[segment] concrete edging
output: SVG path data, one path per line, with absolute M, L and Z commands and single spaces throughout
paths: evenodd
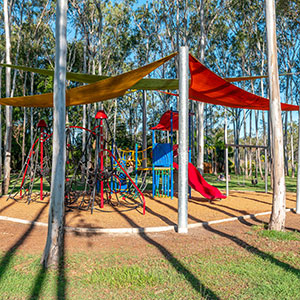
M 66 226 L 65 229 L 66 232 L 91 233 L 100 234 L 126 234 L 149 233 L 154 233 L 170 231 L 177 231 L 177 225 L 170 225 L 172 226 L 148 227 L 124 228 L 92 228 L 76 227 L 72 227 Z M 203 227 L 208 225 L 212 225 L 222 223 L 245 219 L 250 219 L 257 216 L 270 215 L 272 211 L 267 211 L 269 212 L 264 212 L 258 213 L 229 218 L 218 220 L 188 224 L 188 229 Z M 12 217 L 0 216 L 0 220 L 5 221 L 36 226 L 48 227 L 47 223 L 26 220 Z M 296 209 L 290 208 L 285 210 L 287 212 L 293 211 Z

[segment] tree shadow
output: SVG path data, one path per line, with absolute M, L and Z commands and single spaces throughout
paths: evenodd
M 269 223 L 266 221 L 261 220 L 259 219 L 255 216 L 251 216 L 250 219 L 256 222 L 257 223 L 258 223 L 265 226 L 266 229 Z M 285 225 L 285 230 L 291 231 L 292 232 L 296 232 L 300 233 L 300 229 L 290 227 L 286 226 Z M 244 219 L 239 219 L 239 221 L 245 225 L 250 226 L 256 225 L 254 224 L 249 222 Z M 291 213 L 295 214 L 296 213 L 292 211 Z
M 168 218 L 152 210 L 151 208 L 147 207 L 146 208 L 146 213 L 152 214 L 153 215 L 157 217 L 167 224 L 168 225 L 176 225 L 176 223 L 172 221 Z
M 37 275 L 36 276 L 35 282 L 32 290 L 31 293 L 30 297 L 27 299 L 32 300 L 38 299 L 42 288 L 46 277 L 47 271 L 47 270 L 44 266 L 40 266 L 40 269 Z
M 165 203 L 162 201 L 155 199 L 154 199 L 156 202 L 164 206 L 177 213 L 178 210 L 174 207 L 166 203 Z M 188 215 L 188 219 L 192 220 L 196 222 L 204 222 L 204 220 L 199 219 L 189 214 Z
M 14 201 L 10 203 L 5 206 L 4 207 L 0 209 L 0 212 L 2 212 L 12 206 L 18 202 Z
M 209 209 L 219 212 L 226 215 L 230 217 L 236 217 L 236 215 L 232 213 L 226 211 L 222 209 L 218 208 L 214 206 L 208 205 L 209 204 L 198 203 L 194 201 L 189 200 L 191 201 L 188 202 L 194 203 L 193 204 L 208 208 Z
M 57 278 L 57 298 L 58 300 L 63 299 L 61 300 L 66 299 L 66 292 L 67 280 L 65 270 L 65 236 L 66 232 L 64 230 L 64 233 L 62 245 L 60 262 L 59 264 Z M 65 224 L 65 219 L 64 222 Z
M 263 259 L 268 261 L 273 264 L 283 269 L 288 272 L 292 272 L 294 274 L 299 278 L 300 278 L 300 270 L 290 265 L 275 258 L 270 254 L 264 252 L 253 246 L 241 239 L 235 236 L 233 236 L 224 232 L 211 227 L 210 225 L 204 223 L 203 227 L 207 230 L 224 238 L 226 238 L 230 240 L 240 247 L 244 249 L 250 253 L 255 255 Z M 244 220 L 242 221 L 249 224 L 252 224 Z
M 9 249 L 1 260 L 0 263 L 0 281 L 2 280 L 3 276 L 3 275 L 6 271 L 7 267 L 8 267 L 11 260 L 15 254 L 18 248 L 21 246 L 32 231 L 35 225 L 34 222 L 36 222 L 39 218 L 47 206 L 43 206 L 36 216 L 33 221 L 33 222 L 19 240 Z
M 59 265 L 57 271 L 56 278 L 57 276 L 56 283 L 56 299 L 62 299 L 60 300 L 66 299 L 66 289 L 67 281 L 65 273 L 65 233 L 64 231 L 63 241 L 60 249 L 58 250 L 61 254 Z M 48 269 L 43 266 L 45 265 L 41 265 L 40 269 L 37 275 L 36 275 L 34 284 L 31 293 L 30 297 L 28 299 L 32 300 L 39 299 L 42 288 L 47 275 Z
M 147 233 L 143 232 L 138 235 L 147 242 L 157 248 L 159 251 L 172 266 L 176 271 L 179 275 L 183 275 L 185 279 L 196 292 L 207 299 L 216 299 L 216 300 L 220 299 L 214 292 L 203 284 L 188 268 L 184 266 L 182 262 L 173 255 L 167 248 L 160 244 L 152 238 Z M 138 225 L 130 218 L 126 215 L 120 211 L 116 211 L 133 227 L 138 227 Z

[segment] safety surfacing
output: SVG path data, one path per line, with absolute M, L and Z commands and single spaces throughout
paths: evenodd
M 65 220 L 65 225 L 72 227 L 95 228 L 127 228 L 173 226 L 177 224 L 178 218 L 178 199 L 176 194 L 173 199 L 168 198 L 152 197 L 150 192 L 145 192 L 146 212 L 143 216 L 142 208 L 134 209 L 129 209 L 123 206 L 112 206 L 106 203 L 102 210 L 97 204 L 92 214 L 90 210 L 66 209 Z M 231 191 L 229 197 L 220 201 L 216 200 L 211 202 L 204 198 L 197 192 L 192 192 L 192 196 L 188 201 L 188 223 L 192 224 L 237 217 L 271 211 L 272 205 L 272 193 L 250 192 Z M 4 195 L 0 200 L 0 215 L 13 218 L 17 218 L 31 221 L 48 223 L 49 196 L 42 201 L 38 200 L 27 204 L 25 199 L 21 201 L 9 200 Z M 287 193 L 286 198 L 286 208 L 295 208 L 296 204 L 296 193 Z

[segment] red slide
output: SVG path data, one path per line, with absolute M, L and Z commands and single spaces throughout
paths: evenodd
M 226 196 L 221 193 L 217 188 L 207 183 L 195 166 L 191 163 L 189 163 L 188 166 L 188 182 L 191 187 L 192 188 L 198 192 L 203 196 L 209 200 L 222 199 L 226 198 Z M 173 167 L 178 170 L 178 164 L 174 162 Z

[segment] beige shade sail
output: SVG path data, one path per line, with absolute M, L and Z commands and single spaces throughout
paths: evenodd
M 178 54 L 174 53 L 150 64 L 117 76 L 107 78 L 88 85 L 70 89 L 66 91 L 66 106 L 71 106 L 99 102 L 118 97 L 123 96 L 127 90 L 131 88 L 143 78 L 161 65 Z M 4 98 L 0 98 L 0 105 L 6 105 L 22 107 L 53 107 L 53 93 L 48 93 L 46 94 L 22 97 Z

